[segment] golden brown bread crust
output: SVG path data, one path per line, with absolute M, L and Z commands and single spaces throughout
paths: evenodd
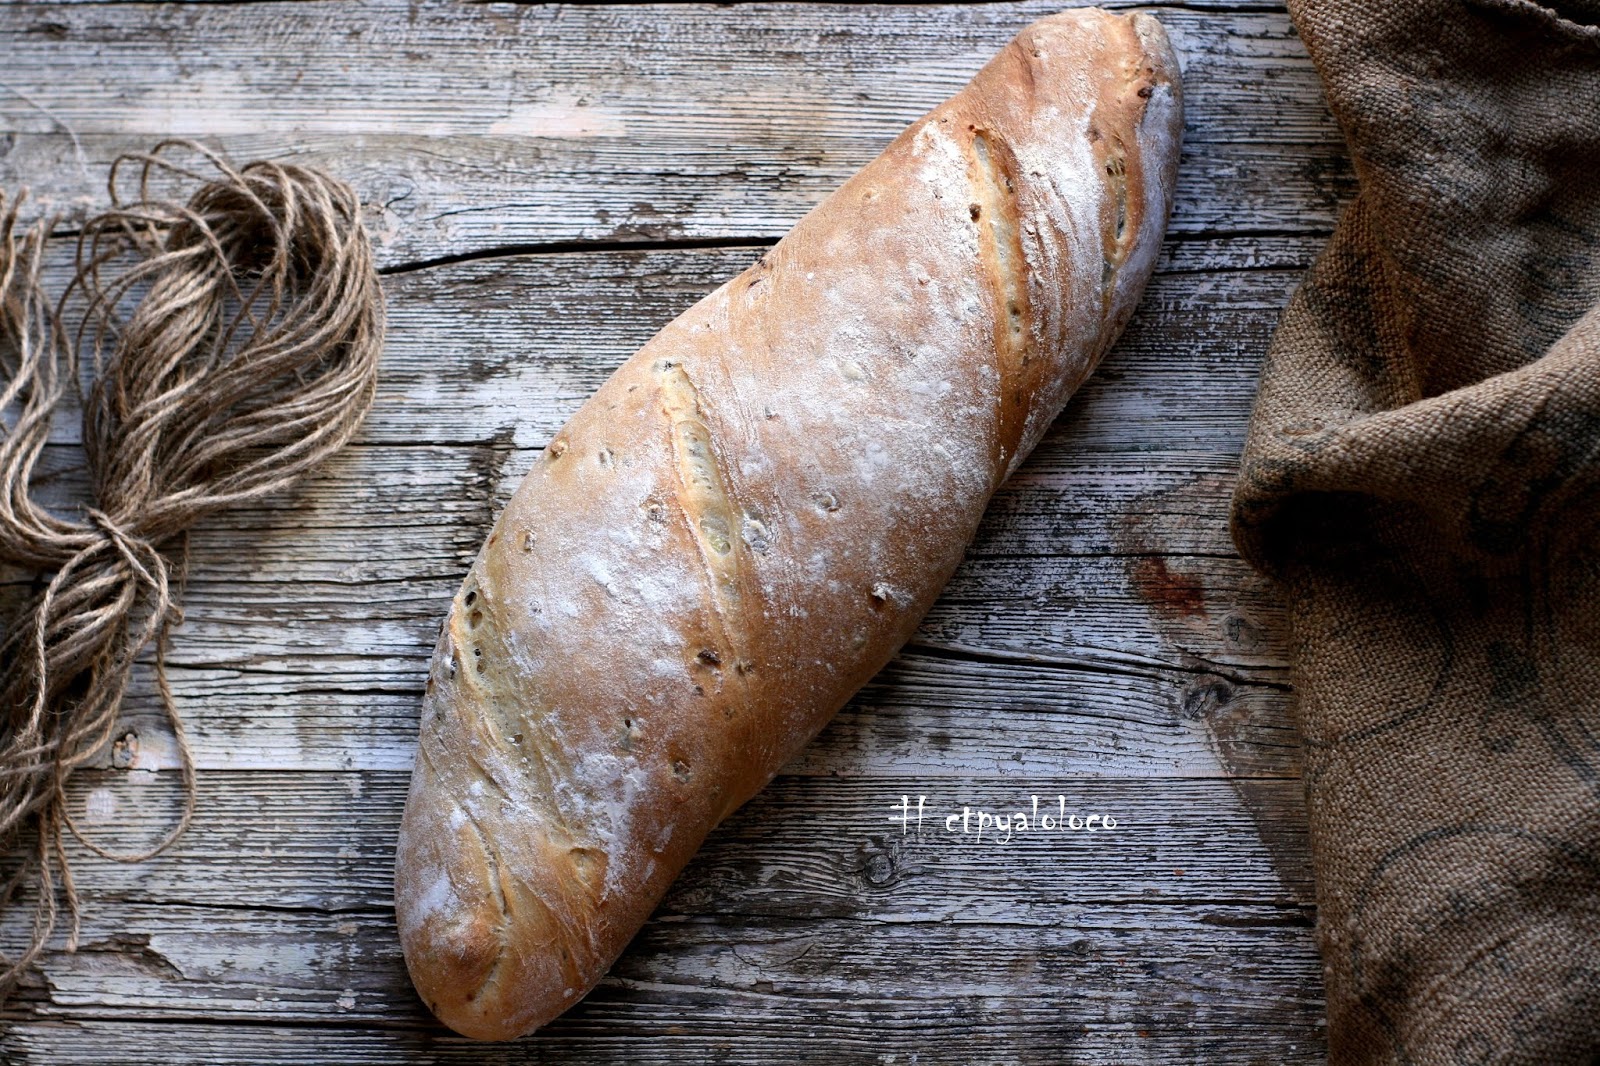
M 438 647 L 423 707 L 420 748 L 400 836 L 396 896 L 400 933 L 414 984 L 438 1017 L 466 1036 L 504 1040 L 533 1030 L 576 1002 L 598 982 L 714 826 L 766 783 L 906 641 L 960 560 L 993 491 L 1026 455 L 1126 322 L 1152 267 L 1170 203 L 1181 124 L 1177 64 L 1158 22 L 1089 9 L 1046 18 L 1021 33 L 956 96 L 913 125 L 750 268 L 674 320 L 612 376 L 557 435 L 501 515 L 454 603 Z

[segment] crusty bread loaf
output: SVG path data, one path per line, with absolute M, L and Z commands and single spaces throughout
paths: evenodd
M 1156 256 L 1173 188 L 1181 125 L 1177 66 L 1162 27 L 1146 14 L 1119 18 L 1091 8 L 1047 18 L 1024 30 L 957 95 L 912 126 L 750 268 L 679 316 L 618 370 L 553 439 L 500 517 L 451 607 L 423 699 L 420 748 L 400 835 L 396 897 L 400 933 L 414 985 L 441 1020 L 468 1037 L 512 1038 L 545 1023 L 588 993 L 627 944 L 713 827 L 763 786 L 908 639 L 961 558 L 992 493 L 1027 454 L 1130 317 Z

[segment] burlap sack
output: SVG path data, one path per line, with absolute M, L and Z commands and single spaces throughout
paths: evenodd
M 1353 155 L 1360 193 L 1285 313 L 1266 364 L 1234 501 L 1233 534 L 1242 554 L 1277 579 L 1291 607 L 1294 664 L 1327 988 L 1332 1063 L 1564 1063 L 1600 1061 L 1600 479 L 1600 29 L 1600 0 L 1565 0 L 1558 12 L 1521 0 L 1291 0 L 1290 7 Z

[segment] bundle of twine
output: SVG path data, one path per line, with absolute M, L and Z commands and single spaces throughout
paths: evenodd
M 41 273 L 56 218 L 21 227 L 17 213 L 26 192 L 9 202 L 0 192 L 0 561 L 40 574 L 36 591 L 0 635 L 0 842 L 17 864 L 0 885 L 0 912 L 32 895 L 32 937 L 20 954 L 0 957 L 0 998 L 9 992 L 49 939 L 63 903 L 70 920 L 69 951 L 77 946 L 79 902 L 63 842 L 64 828 L 95 854 L 117 861 L 138 862 L 168 848 L 188 828 L 196 805 L 193 761 L 166 676 L 167 636 L 182 619 L 179 603 L 189 527 L 215 510 L 284 490 L 351 439 L 372 401 L 384 326 L 382 296 L 356 196 L 346 184 L 311 169 L 257 161 L 237 170 L 197 143 L 168 140 L 146 154 L 122 156 L 110 168 L 110 209 L 86 221 L 77 238 L 75 271 L 58 301 L 48 301 Z M 183 813 L 155 846 L 136 854 L 117 853 L 83 837 L 64 788 L 74 770 L 106 753 L 135 662 L 147 660 L 176 745 L 184 794 Z M 35 477 L 57 409 L 79 403 L 90 496 L 76 519 L 50 511 L 36 497 Z M 174 183 L 200 186 L 185 203 L 160 198 L 156 188 Z

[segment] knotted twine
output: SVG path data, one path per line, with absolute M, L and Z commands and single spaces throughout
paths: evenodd
M 195 807 L 194 763 L 165 672 L 169 631 L 183 619 L 178 602 L 188 528 L 215 510 L 284 490 L 349 441 L 372 402 L 384 327 L 382 296 L 355 193 L 344 183 L 308 168 L 256 161 L 238 170 L 193 142 L 167 141 L 146 154 L 121 156 L 110 168 L 110 209 L 85 223 L 77 240 L 75 274 L 57 304 L 47 301 L 40 274 L 54 218 L 19 228 L 21 196 L 0 206 L 0 560 L 51 575 L 0 638 L 0 842 L 27 855 L 0 887 L 0 911 L 28 884 L 35 896 L 30 944 L 13 960 L 0 956 L 0 996 L 10 990 L 53 933 L 61 894 L 71 921 L 69 951 L 77 944 L 80 905 L 62 838 L 63 827 L 95 854 L 123 863 L 144 860 L 168 848 L 189 826 Z M 115 853 L 84 837 L 67 806 L 65 784 L 74 770 L 102 754 L 112 736 L 135 661 L 152 648 L 154 687 L 176 742 L 184 796 L 183 813 L 156 845 L 136 854 Z M 56 412 L 68 397 L 81 402 L 90 500 L 76 520 L 49 511 L 35 497 L 34 477 Z M 202 183 L 186 204 L 160 198 L 154 185 L 171 180 Z M 217 172 L 210 177 L 173 160 L 174 148 L 197 154 Z M 80 385 L 80 352 L 89 353 L 94 382 L 86 397 Z

